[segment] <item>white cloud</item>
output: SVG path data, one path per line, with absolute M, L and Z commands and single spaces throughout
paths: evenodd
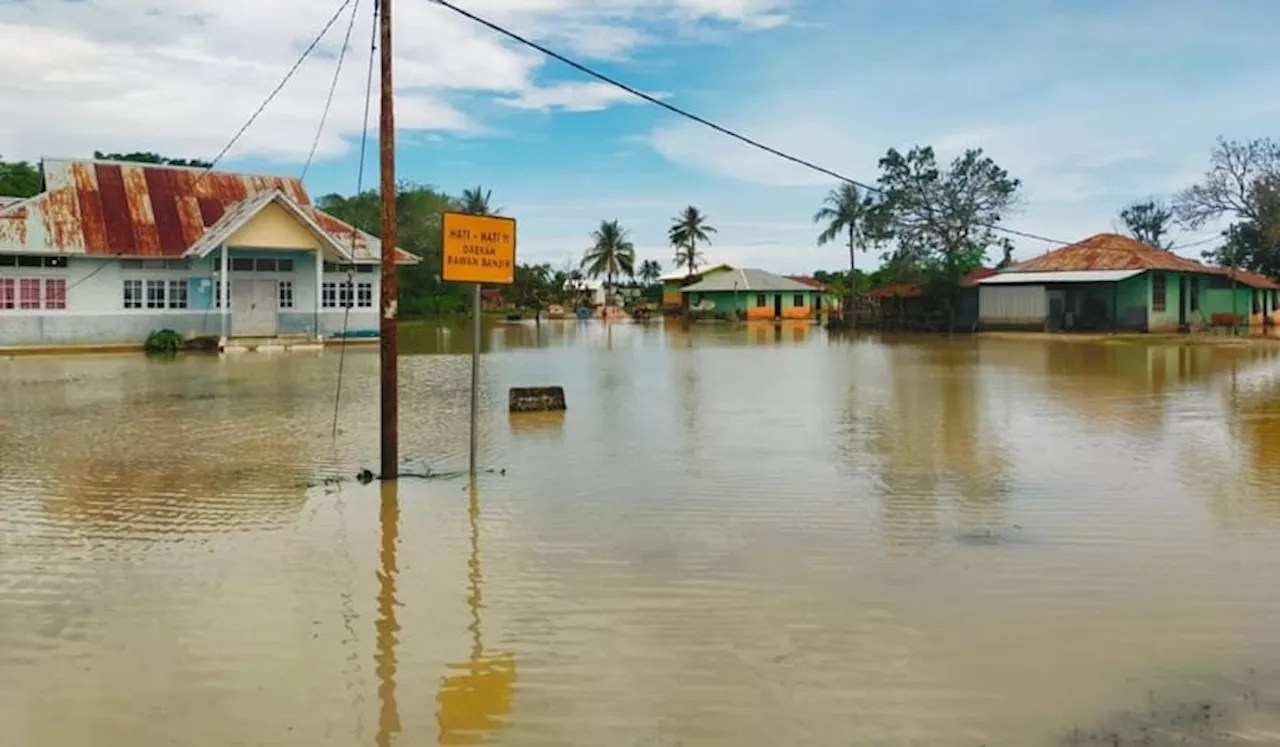
M 174 9 L 145 0 L 97 0 L 73 3 L 33 0 L 0 4 L 0 101 L 7 102 L 0 120 L 0 155 L 11 158 L 86 154 L 93 150 L 153 150 L 177 157 L 209 157 L 218 151 L 264 98 L 337 7 L 337 3 L 302 0 L 186 0 Z M 538 78 L 545 61 L 534 51 L 513 46 L 490 31 L 425 0 L 396 3 L 395 74 L 398 128 L 472 134 L 485 128 L 454 103 L 453 93 L 492 95 L 525 108 L 583 111 L 601 108 L 626 98 L 594 84 L 539 85 Z M 616 59 L 661 37 L 645 31 L 678 18 L 704 18 L 751 28 L 772 24 L 789 0 L 473 0 L 459 5 L 586 57 Z M 230 155 L 297 161 L 309 150 L 347 21 L 345 15 Z M 360 129 L 373 3 L 363 0 L 318 157 L 343 153 Z
M 499 99 L 501 103 L 517 108 L 544 111 L 554 109 L 577 112 L 598 111 L 616 103 L 637 103 L 641 100 L 624 91 L 600 82 L 573 82 L 560 84 L 527 90 L 517 98 Z M 662 98 L 665 94 L 650 94 L 656 98 Z

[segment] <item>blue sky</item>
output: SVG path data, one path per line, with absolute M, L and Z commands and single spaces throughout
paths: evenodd
M 864 180 L 875 180 L 877 159 L 889 148 L 931 143 L 948 159 L 968 147 L 981 147 L 1024 183 L 1023 204 L 1008 226 L 1069 240 L 1116 228 L 1117 209 L 1136 198 L 1167 197 L 1202 174 L 1215 137 L 1250 138 L 1280 134 L 1280 58 L 1273 52 L 1280 2 L 969 0 L 595 0 L 456 0 L 645 90 L 781 148 Z M 599 220 L 617 218 L 630 230 L 640 256 L 672 264 L 664 234 L 672 216 L 688 203 L 702 208 L 720 230 L 707 257 L 784 272 L 845 268 L 848 254 L 840 247 L 817 247 L 811 218 L 831 180 L 757 152 L 646 104 L 629 101 L 422 0 L 396 0 L 400 139 L 398 176 L 455 191 L 481 183 L 520 224 L 521 260 L 563 263 L 580 256 Z M 157 150 L 186 156 L 216 152 L 337 4 L 281 0 L 267 8 L 253 0 L 193 0 L 179 13 L 158 14 L 141 0 L 92 0 L 77 4 L 32 1 L 0 6 L 0 65 L 35 76 L 0 84 L 0 99 L 41 90 L 50 111 L 0 123 L 0 155 L 78 155 L 96 148 Z M 226 161 L 229 167 L 284 173 L 300 168 L 316 126 L 342 29 L 335 27 L 321 57 L 310 63 Z M 314 194 L 354 191 L 367 20 L 362 9 L 335 108 L 307 182 Z M 66 70 L 14 48 L 19 38 L 48 51 Z M 1048 247 L 1020 239 L 1016 256 L 1031 257 Z M 376 153 L 370 152 L 367 180 L 376 179 Z M 1179 237 L 1189 242 L 1214 234 L 1207 230 Z

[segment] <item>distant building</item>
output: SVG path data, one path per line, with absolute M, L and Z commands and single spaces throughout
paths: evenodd
M 275 338 L 290 335 L 312 340 L 341 335 L 377 336 L 381 242 L 312 206 L 301 181 L 295 177 L 248 175 L 150 164 L 46 159 L 42 163 L 45 191 L 35 197 L 0 205 L 0 346 L 83 345 L 142 342 L 150 332 L 168 327 L 186 336 Z M 417 257 L 397 249 L 397 264 L 418 262 Z
M 1259 275 L 1209 266 L 1146 245 L 1131 238 L 1114 234 L 1100 234 L 1008 268 L 1004 271 L 979 280 L 979 322 L 982 329 L 1111 330 L 1161 331 L 1231 325 L 1233 318 L 1257 327 L 1280 320 L 1280 285 Z
M 757 269 L 732 269 L 704 275 L 703 279 L 681 289 L 683 306 L 690 311 L 714 315 L 735 315 L 749 320 L 764 319 L 801 319 L 816 318 L 830 308 L 834 297 L 827 292 L 812 285 Z

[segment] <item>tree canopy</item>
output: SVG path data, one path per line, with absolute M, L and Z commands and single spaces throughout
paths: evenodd
M 698 243 L 711 244 L 710 235 L 716 233 L 716 228 L 707 223 L 707 217 L 697 207 L 689 205 L 673 221 L 668 232 L 669 241 L 676 251 L 674 259 L 676 267 L 685 269 L 688 275 L 694 275 L 703 258 L 698 248 Z
M 0 159 L 0 196 L 26 198 L 39 194 L 42 187 L 42 177 L 38 167 L 26 161 L 6 162 Z
M 1172 241 L 1167 238 L 1173 223 L 1173 211 L 1163 203 L 1154 199 L 1131 203 L 1120 211 L 1119 216 L 1133 238 L 1149 246 L 1171 252 L 1173 246 Z
M 1280 143 L 1264 138 L 1244 143 L 1219 138 L 1210 155 L 1210 165 L 1201 181 L 1178 193 L 1174 203 L 1174 214 L 1181 225 L 1189 229 L 1196 229 L 1210 222 L 1225 219 L 1232 221 L 1223 233 L 1224 243 L 1204 253 L 1206 259 L 1215 263 L 1249 270 L 1273 277 L 1280 276 Z

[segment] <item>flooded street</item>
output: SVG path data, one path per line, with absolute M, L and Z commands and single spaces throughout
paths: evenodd
M 841 339 L 809 326 L 697 327 L 553 323 L 492 326 L 482 370 L 481 476 L 362 485 L 349 478 L 378 464 L 377 348 L 350 349 L 334 424 L 338 352 L 147 361 L 141 355 L 0 359 L 0 746 L 277 745 L 1054 745 L 1103 728 L 1127 712 L 1202 702 L 1246 704 L 1254 679 L 1280 672 L 1280 360 L 1270 349 L 957 338 Z M 466 470 L 469 333 L 420 324 L 402 331 L 400 437 L 406 472 Z M 570 409 L 562 415 L 508 416 L 509 386 L 563 385 Z M 1280 727 L 1261 716 L 1256 733 Z

